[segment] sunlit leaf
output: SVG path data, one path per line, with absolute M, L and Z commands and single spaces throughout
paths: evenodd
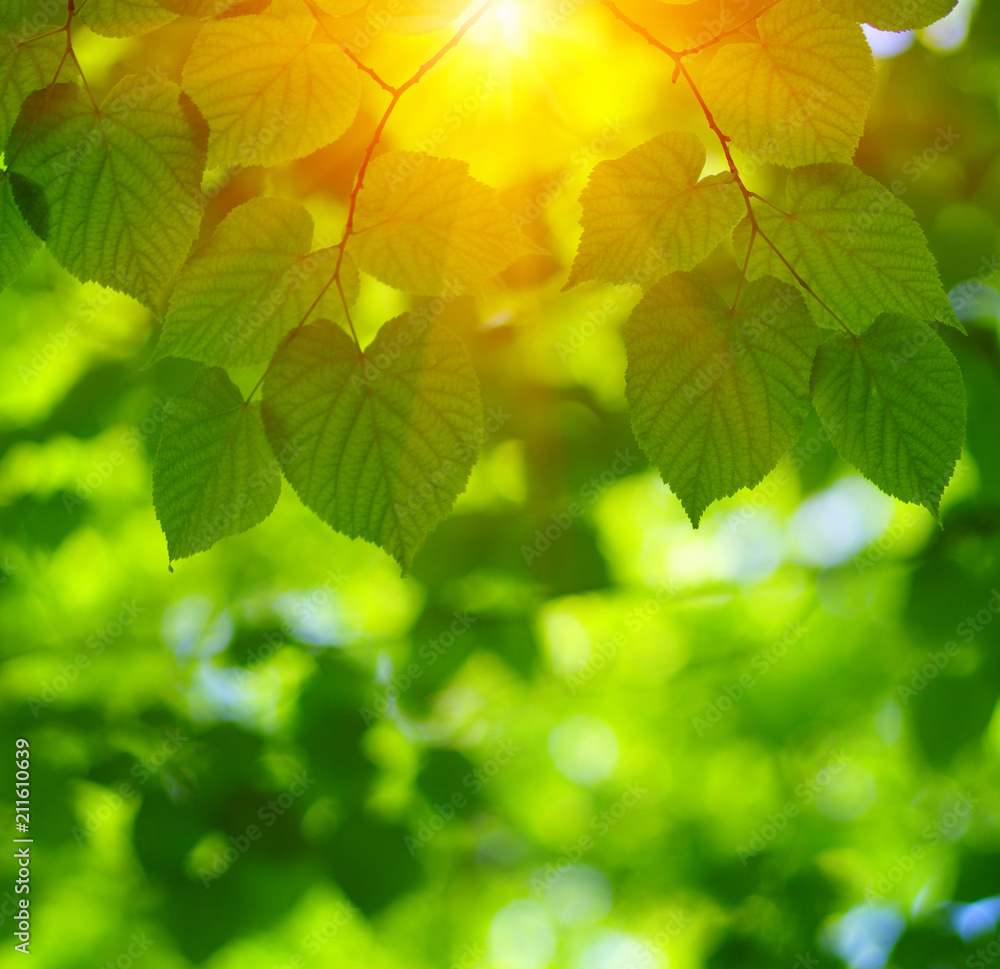
M 882 490 L 902 500 L 926 506 L 936 517 L 941 496 L 953 473 L 964 440 L 966 415 L 965 391 L 957 362 L 940 337 L 924 323 L 889 313 L 881 317 L 860 336 L 834 335 L 819 350 L 812 379 L 812 393 L 816 409 L 838 451 Z
M 337 251 L 330 247 L 312 253 L 313 221 L 307 210 L 297 202 L 273 198 L 256 198 L 236 208 L 219 224 L 210 240 L 184 266 L 172 293 L 155 358 L 178 356 L 222 366 L 242 366 L 268 360 L 285 334 L 300 322 L 319 298 L 316 314 L 343 317 L 341 296 L 336 285 L 327 286 L 337 265 Z M 352 304 L 358 293 L 358 274 L 349 256 L 345 256 L 341 274 L 345 296 Z
M 705 74 L 702 90 L 719 125 L 738 149 L 751 154 L 757 162 L 769 161 L 791 166 L 823 162 L 850 162 L 857 147 L 876 83 L 873 56 L 860 27 L 817 6 L 815 0 L 783 0 L 757 19 L 761 41 L 726 45 L 716 53 Z
M 327 321 L 303 328 L 278 355 L 265 380 L 263 414 L 266 430 L 288 480 L 303 502 L 336 530 L 380 545 L 407 570 L 425 537 L 450 510 L 458 494 L 463 491 L 474 460 L 483 420 L 478 381 L 462 343 L 442 326 L 413 313 L 386 323 L 363 355 L 341 328 Z
M 876 181 L 850 165 L 822 164 L 793 170 L 786 181 L 787 213 L 760 199 L 752 203 L 759 228 L 822 301 L 842 321 L 856 333 L 865 330 L 881 312 L 896 312 L 958 325 L 924 236 L 909 207 Z M 766 241 L 757 235 L 750 260 L 749 276 L 771 275 L 793 282 L 793 274 Z M 734 247 L 741 262 L 752 233 L 748 218 L 743 220 L 734 231 Z M 815 300 L 809 300 L 811 313 L 822 326 L 839 325 Z
M 179 87 L 148 75 L 126 77 L 110 92 L 98 112 L 76 85 L 62 84 L 29 96 L 11 136 L 9 147 L 14 194 L 23 215 L 57 260 L 81 281 L 95 281 L 133 296 L 151 307 L 188 254 L 200 220 L 181 217 L 198 190 L 205 160 L 205 131 Z
M 896 31 L 925 27 L 942 18 L 956 6 L 957 0 L 821 0 L 826 7 L 848 19 L 868 23 L 881 30 Z
M 390 152 L 376 159 L 369 168 L 356 212 L 355 233 L 349 247 L 361 269 L 395 288 L 422 295 L 456 294 L 479 291 L 485 282 L 521 256 L 535 251 L 497 200 L 495 191 L 469 175 L 467 163 L 413 152 Z
M 88 27 L 97 33 L 110 37 L 127 37 L 144 34 L 165 25 L 175 19 L 176 14 L 166 9 L 156 0 L 86 0 L 81 11 L 82 18 Z
M 618 159 L 601 162 L 595 168 L 581 197 L 583 234 L 568 285 L 592 279 L 613 283 L 641 282 L 647 285 L 671 271 L 692 269 L 722 241 L 746 210 L 742 194 L 728 173 L 699 180 L 707 158 L 704 143 L 690 132 L 662 133 Z
M 798 438 L 809 410 L 809 374 L 820 332 L 813 323 L 797 290 L 770 277 L 745 285 L 733 311 L 706 280 L 693 273 L 675 273 L 656 283 L 634 310 L 623 331 L 628 355 L 627 394 L 632 425 L 637 441 L 684 506 L 695 527 L 708 504 L 760 482 Z
M 340 47 L 322 38 L 311 40 L 316 27 L 314 18 L 299 0 L 275 0 L 264 14 L 231 17 L 202 26 L 183 69 L 183 84 L 210 126 L 209 166 L 271 166 L 305 156 L 338 139 L 353 121 L 360 103 L 360 73 Z
M 181 559 L 212 547 L 219 539 L 246 531 L 265 519 L 275 507 L 280 489 L 280 471 L 272 455 L 261 424 L 258 404 L 248 404 L 221 368 L 207 368 L 200 371 L 192 388 L 185 394 L 171 399 L 153 467 L 153 499 L 158 519 L 167 538 L 170 560 Z

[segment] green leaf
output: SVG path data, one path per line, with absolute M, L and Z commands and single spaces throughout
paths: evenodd
M 272 511 L 280 493 L 280 470 L 272 455 L 262 427 L 258 404 L 246 404 L 240 392 L 220 367 L 200 370 L 190 391 L 170 400 L 153 467 L 153 499 L 156 513 L 166 536 L 171 562 L 210 548 L 220 539 L 243 532 L 262 522 Z
M 657 282 L 636 307 L 623 329 L 627 355 L 627 396 L 633 430 L 640 446 L 682 503 L 696 528 L 707 505 L 761 481 L 799 437 L 810 407 L 809 384 L 810 369 L 820 335 L 796 289 L 769 278 L 746 284 L 733 311 L 706 280 L 695 274 L 677 272 Z
M 719 126 L 740 150 L 752 154 L 758 162 L 768 161 L 790 166 L 826 162 L 850 162 L 858 145 L 876 82 L 873 56 L 860 26 L 840 18 L 817 5 L 815 0 L 784 0 L 758 18 L 760 41 L 722 46 L 708 67 L 701 88 Z
M 151 307 L 183 262 L 196 235 L 199 221 L 181 217 L 198 191 L 205 160 L 205 129 L 177 85 L 148 75 L 127 77 L 115 86 L 98 112 L 78 87 L 63 83 L 29 96 L 11 136 L 10 151 L 14 195 L 21 212 L 61 265 L 82 281 L 94 281 L 130 295 Z
M 337 140 L 352 123 L 361 101 L 360 72 L 338 45 L 310 40 L 317 24 L 305 5 L 297 0 L 275 0 L 264 14 L 231 17 L 202 26 L 183 70 L 183 85 L 208 122 L 210 129 L 209 166 L 272 166 L 305 156 Z
M 600 162 L 595 168 L 581 196 L 583 234 L 567 287 L 589 279 L 612 283 L 644 282 L 646 286 L 671 271 L 690 269 L 707 256 L 733 228 L 746 208 L 741 191 L 728 173 L 699 180 L 706 161 L 706 150 L 700 138 L 690 132 L 662 133 L 618 159 Z
M 0 152 L 4 147 L 23 103 L 30 93 L 45 87 L 52 83 L 65 51 L 66 39 L 64 34 L 55 34 L 27 43 L 9 43 L 0 45 Z
M 370 166 L 357 205 L 354 234 L 348 245 L 360 268 L 394 288 L 420 295 L 436 296 L 480 291 L 484 283 L 521 256 L 537 251 L 515 226 L 509 213 L 500 204 L 493 189 L 470 177 L 467 163 L 452 159 L 441 159 L 417 152 L 391 152 L 377 158 Z
M 925 237 L 909 208 L 878 182 L 850 165 L 822 164 L 792 170 L 786 182 L 787 213 L 762 200 L 754 200 L 753 209 L 759 227 L 826 306 L 854 332 L 862 332 L 883 312 L 895 312 L 923 319 L 935 319 L 960 327 L 942 285 Z M 749 265 L 750 278 L 771 275 L 791 282 L 795 278 L 766 240 L 756 237 Z M 748 218 L 735 228 L 733 246 L 741 263 L 752 232 Z M 809 299 L 810 309 L 818 324 L 837 328 L 837 322 L 818 303 Z
M 286 333 L 304 319 L 335 271 L 338 251 L 328 247 L 312 254 L 313 222 L 307 210 L 297 202 L 274 198 L 255 198 L 232 210 L 216 229 L 212 238 L 184 265 L 170 299 L 161 336 L 153 360 L 173 355 L 229 368 L 268 361 Z M 342 303 L 336 284 L 329 288 L 316 307 L 317 314 L 344 318 Z M 340 273 L 349 305 L 356 299 L 359 286 L 358 272 L 346 254 Z
M 363 354 L 341 328 L 327 321 L 302 328 L 278 354 L 264 383 L 263 415 L 265 427 L 286 476 L 303 502 L 337 531 L 381 545 L 407 571 L 426 535 L 448 514 L 458 494 L 463 491 L 474 460 L 483 419 L 478 380 L 463 344 L 442 326 L 416 314 L 407 314 L 386 323 Z
M 956 360 L 939 336 L 925 323 L 889 313 L 879 318 L 862 336 L 835 335 L 819 349 L 812 378 L 812 391 L 815 408 L 838 452 L 883 491 L 906 502 L 924 505 L 937 517 L 941 495 L 953 473 L 965 436 L 966 400 L 961 374 Z
M 136 36 L 150 32 L 176 19 L 176 14 L 166 9 L 155 0 L 87 0 L 81 11 L 82 19 L 90 29 L 104 36 L 118 38 Z
M 177 15 L 200 19 L 206 19 L 220 17 L 230 9 L 244 0 L 158 0 L 159 6 Z
M 0 5 L 0 26 L 12 29 L 13 35 L 8 38 L 11 43 L 24 42 L 52 27 L 62 26 L 66 23 L 67 7 L 65 0 L 5 0 Z
M 5 174 L 0 176 L 0 290 L 4 289 L 17 279 L 23 272 L 40 244 L 40 240 L 31 230 L 18 209 L 12 193 L 9 179 Z
M 823 0 L 826 7 L 847 19 L 868 23 L 881 30 L 898 31 L 926 27 L 942 18 L 956 6 L 957 0 Z
M 50 85 L 62 59 L 66 42 L 64 34 L 54 34 L 27 43 L 14 39 L 0 48 L 0 152 L 6 144 L 23 102 L 29 94 Z M 0 174 L 0 290 L 4 289 L 21 275 L 41 243 L 25 221 L 15 202 L 8 172 L 3 170 Z M 36 32 L 32 22 L 26 25 L 28 38 Z

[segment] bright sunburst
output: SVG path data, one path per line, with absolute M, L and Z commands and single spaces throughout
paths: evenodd
M 521 57 L 526 56 L 528 36 L 531 27 L 530 20 L 530 12 L 525 10 L 521 0 L 501 0 L 486 13 L 482 19 L 470 33 L 470 38 L 480 45 L 499 48 L 508 53 Z

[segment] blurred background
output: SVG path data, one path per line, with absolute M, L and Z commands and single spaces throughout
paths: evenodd
M 32 957 L 43 969 L 341 969 L 548 969 L 988 966 L 1000 959 L 1000 346 L 1000 3 L 964 0 L 944 22 L 914 35 L 868 34 L 878 59 L 879 91 L 856 162 L 916 210 L 968 335 L 941 332 L 961 364 L 969 397 L 968 442 L 937 527 L 926 511 L 889 500 L 840 461 L 814 415 L 795 450 L 760 487 L 713 506 L 697 532 L 636 447 L 624 408 L 621 327 L 640 290 L 589 285 L 561 293 L 579 234 L 577 197 L 591 168 L 665 130 L 697 130 L 709 149 L 708 173 L 725 167 L 688 92 L 671 84 L 670 62 L 588 0 L 506 0 L 402 102 L 387 131 L 384 146 L 465 159 L 549 254 L 519 261 L 479 300 L 457 299 L 444 315 L 474 353 L 489 414 L 480 461 L 452 516 L 431 535 L 407 579 L 380 549 L 332 533 L 287 488 L 265 524 L 168 570 L 166 547 L 151 505 L 150 469 L 167 398 L 191 385 L 196 366 L 173 360 L 143 369 L 156 338 L 156 318 L 128 298 L 73 280 L 43 252 L 0 301 L 0 712 L 4 737 L 31 740 L 33 779 Z M 205 233 L 239 202 L 259 193 L 303 199 L 324 236 L 340 232 L 351 181 L 386 97 L 372 84 L 355 125 L 339 143 L 282 169 L 211 172 L 205 180 Z M 402 0 L 376 0 L 327 25 L 391 81 L 403 80 L 447 39 L 453 12 L 421 18 Z M 111 41 L 79 28 L 75 45 L 95 92 L 151 65 L 177 79 L 198 23 L 178 19 L 141 38 Z M 673 6 L 637 0 L 622 7 L 669 44 L 697 44 L 761 6 L 753 0 Z M 365 278 L 357 316 L 363 336 L 411 304 L 409 298 Z M 780 197 L 782 170 L 739 158 L 757 189 Z M 725 288 L 738 272 L 726 246 L 700 268 Z M 16 875 L 8 852 L 0 862 L 5 892 Z M 13 830 L 13 807 L 3 784 L 4 828 Z M 22 958 L 5 944 L 0 968 Z

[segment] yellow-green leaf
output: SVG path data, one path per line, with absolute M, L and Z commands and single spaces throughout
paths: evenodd
M 699 180 L 707 158 L 704 144 L 695 134 L 681 131 L 661 134 L 619 158 L 597 164 L 581 196 L 583 233 L 567 286 L 588 280 L 616 283 L 638 282 L 646 286 L 672 271 L 691 269 L 728 235 L 746 209 L 741 191 L 728 173 Z
M 476 453 L 483 423 L 479 385 L 470 360 L 461 342 L 441 325 L 409 313 L 385 324 L 363 354 L 341 328 L 327 321 L 302 328 L 277 355 L 264 383 L 263 417 L 266 431 L 288 480 L 303 502 L 337 531 L 381 545 L 406 571 L 428 532 L 449 512 L 458 494 L 464 490 Z
M 718 124 L 736 147 L 758 160 L 793 166 L 830 161 L 850 162 L 858 145 L 876 82 L 873 57 L 860 26 L 830 13 L 814 0 L 783 0 L 758 18 L 760 41 L 722 46 L 708 67 L 701 88 Z
M 870 24 L 878 29 L 890 31 L 900 31 L 928 26 L 945 16 L 955 7 L 957 0 L 823 0 L 824 4 L 831 10 L 849 19 Z
M 360 103 L 360 72 L 337 44 L 311 39 L 317 24 L 305 5 L 298 0 L 275 0 L 264 14 L 231 17 L 202 26 L 183 70 L 183 85 L 205 117 L 210 127 L 209 168 L 235 164 L 271 166 L 307 155 L 339 138 L 353 121 Z
M 222 538 L 249 530 L 269 515 L 275 506 L 280 492 L 280 471 L 266 440 L 257 404 L 248 403 L 221 368 L 207 368 L 200 371 L 190 391 L 170 400 L 153 467 L 153 500 L 157 515 L 166 536 L 170 560 L 178 560 L 209 548 Z
M 203 123 L 177 85 L 150 75 L 124 77 L 96 111 L 85 93 L 73 84 L 59 84 L 29 96 L 12 133 L 9 145 L 11 176 L 15 199 L 28 223 L 60 263 L 81 281 L 94 281 L 131 295 L 151 307 L 186 258 L 200 220 L 181 217 L 198 191 L 204 167 L 206 134 Z
M 511 216 L 500 204 L 493 189 L 469 176 L 467 163 L 452 159 L 442 159 L 415 152 L 390 152 L 376 159 L 369 168 L 357 207 L 354 235 L 348 245 L 359 267 L 392 287 L 412 293 L 432 296 L 480 291 L 484 282 L 504 269 L 519 257 L 537 251 L 513 223 Z
M 130 37 L 150 32 L 176 19 L 176 14 L 166 9 L 156 0 L 87 0 L 82 7 L 81 14 L 83 20 L 89 28 L 99 34 L 110 37 Z
M 228 367 L 250 365 L 268 360 L 285 334 L 301 321 L 319 298 L 315 313 L 344 318 L 341 296 L 336 285 L 329 286 L 320 298 L 337 265 L 337 250 L 329 247 L 313 253 L 313 221 L 305 207 L 292 200 L 257 197 L 236 208 L 219 224 L 210 240 L 184 265 L 170 298 L 164 325 L 154 359 L 176 356 Z M 341 282 L 349 305 L 357 297 L 359 281 L 357 271 L 348 255 L 341 267 Z
M 732 310 L 707 281 L 696 274 L 677 272 L 657 282 L 633 311 L 623 330 L 628 357 L 627 396 L 635 439 L 679 499 L 696 527 L 709 503 L 759 483 L 800 435 L 810 405 L 809 373 L 820 334 L 796 289 L 769 278 L 744 285 L 736 308 Z
M 955 359 L 942 340 L 925 323 L 889 313 L 879 318 L 862 336 L 835 335 L 819 349 L 812 378 L 812 393 L 816 409 L 838 451 L 880 489 L 904 501 L 926 506 L 936 517 L 941 496 L 953 473 L 965 436 L 966 400 L 961 373 Z
M 760 228 L 824 304 L 854 332 L 863 332 L 880 313 L 892 312 L 959 325 L 941 283 L 932 254 L 911 210 L 878 182 L 854 167 L 829 163 L 792 170 L 786 182 L 787 213 L 761 200 L 753 200 L 753 209 Z M 749 264 L 750 278 L 768 274 L 792 282 L 795 276 L 759 234 L 755 240 Z M 734 249 L 742 262 L 751 234 L 749 219 L 744 219 L 734 231 Z M 836 328 L 840 325 L 814 300 L 808 300 L 814 319 L 822 325 Z

